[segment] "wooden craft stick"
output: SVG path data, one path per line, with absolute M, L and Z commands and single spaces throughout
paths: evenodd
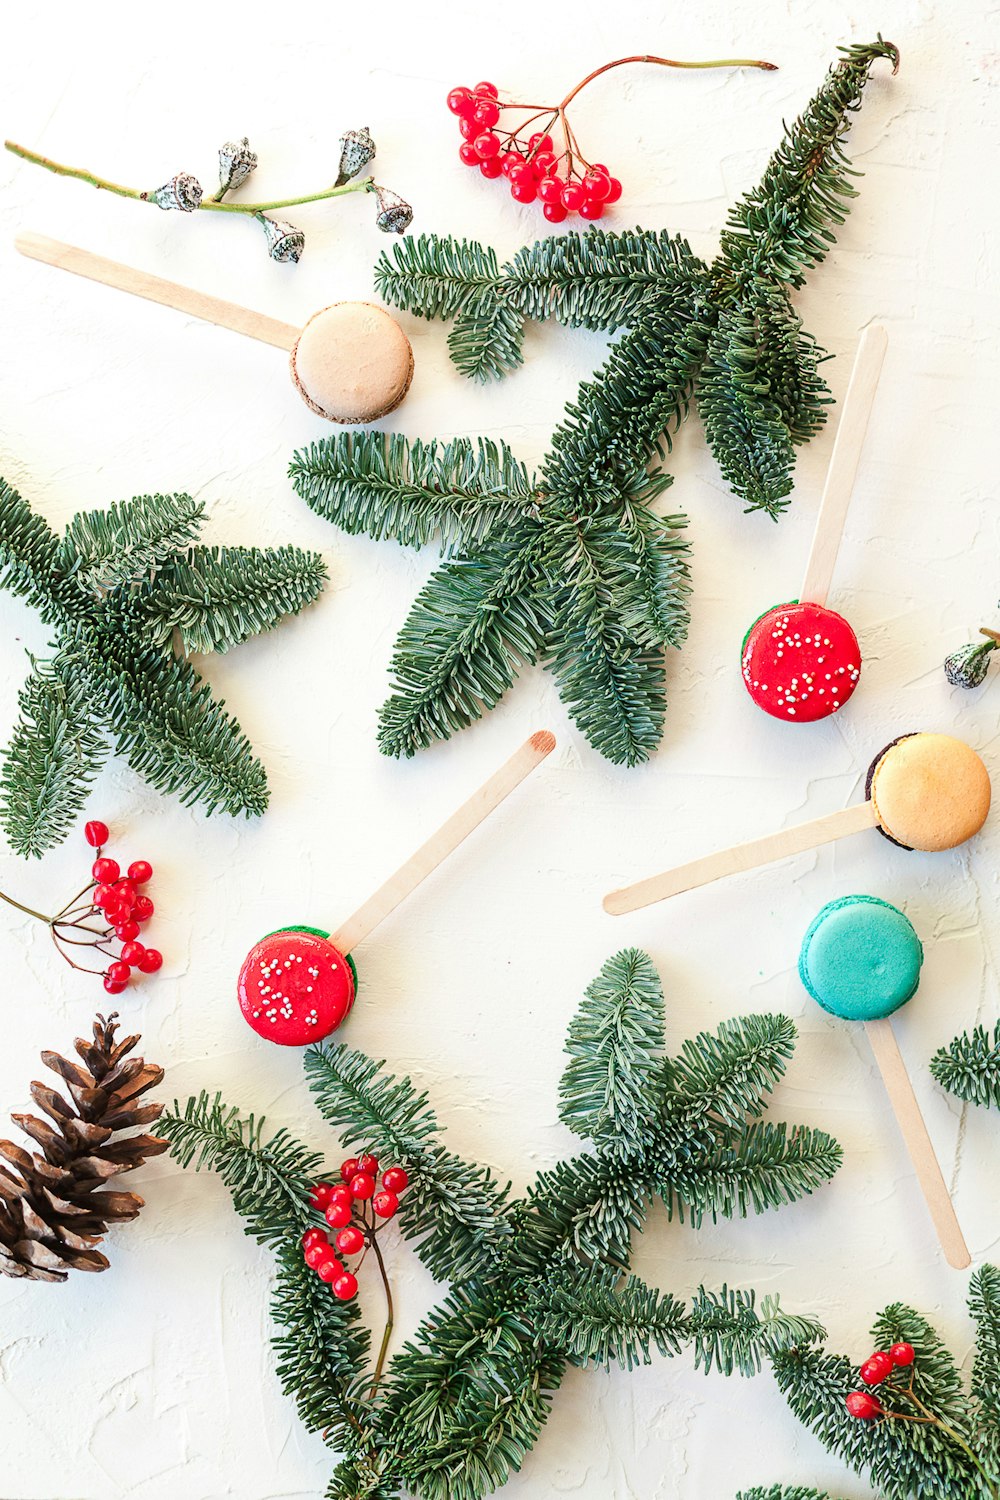
M 549 731 L 539 731 L 531 736 L 509 760 L 461 806 L 415 854 L 394 874 L 332 935 L 330 940 L 341 953 L 348 954 L 464 841 L 555 748 L 555 738 Z
M 901 1132 L 938 1235 L 943 1252 L 949 1265 L 957 1269 L 967 1268 L 971 1263 L 971 1257 L 906 1068 L 889 1017 L 865 1022 L 867 1033 Z
M 141 297 L 290 352 L 299 338 L 300 329 L 219 298 L 191 289 L 76 247 L 34 233 L 26 232 L 16 236 L 15 245 L 20 253 L 33 259 Z
M 822 605 L 826 604 L 858 467 L 887 345 L 887 332 L 882 325 L 872 325 L 865 330 L 858 347 L 840 418 L 799 600 Z
M 603 901 L 604 908 L 610 915 L 621 915 L 736 873 L 747 871 L 878 825 L 878 819 L 872 802 L 865 801 L 805 823 L 695 860 L 611 893 Z

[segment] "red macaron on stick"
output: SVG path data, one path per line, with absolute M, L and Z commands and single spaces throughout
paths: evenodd
M 851 697 L 860 675 L 861 655 L 856 636 L 847 619 L 827 608 L 826 603 L 887 344 L 886 330 L 878 324 L 866 329 L 859 344 L 832 453 L 805 575 L 798 599 L 768 610 L 752 625 L 743 641 L 742 674 L 750 697 L 765 713 L 789 723 L 811 722 L 835 713 Z
M 300 1046 L 321 1040 L 341 1024 L 353 1005 L 357 976 L 349 954 L 473 832 L 551 752 L 556 743 L 553 734 L 541 730 L 530 737 L 370 898 L 331 935 L 314 927 L 294 926 L 269 934 L 249 952 L 238 977 L 238 1000 L 245 1019 L 255 1032 L 278 1045 Z

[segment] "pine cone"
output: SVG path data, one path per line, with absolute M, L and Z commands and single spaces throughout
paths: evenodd
M 33 1100 L 55 1125 L 29 1114 L 12 1114 L 13 1121 L 42 1148 L 32 1154 L 10 1141 L 0 1139 L 0 1274 L 64 1282 L 70 1269 L 101 1271 L 109 1266 L 108 1260 L 97 1248 L 110 1223 L 136 1218 L 145 1201 L 133 1192 L 101 1191 L 108 1179 L 141 1165 L 146 1158 L 166 1151 L 167 1141 L 146 1133 L 122 1138 L 119 1132 L 157 1120 L 163 1109 L 161 1103 L 137 1104 L 136 1099 L 162 1081 L 163 1069 L 138 1058 L 125 1059 L 141 1038 L 137 1034 L 116 1042 L 116 1014 L 95 1018 L 92 1042 L 79 1037 L 74 1044 L 84 1067 L 48 1050 L 40 1055 L 44 1063 L 65 1081 L 76 1108 L 56 1091 L 37 1081 L 30 1086 Z

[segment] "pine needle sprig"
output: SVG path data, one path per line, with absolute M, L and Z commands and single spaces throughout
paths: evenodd
M 695 1364 L 709 1374 L 714 1369 L 727 1376 L 735 1372 L 748 1377 L 758 1374 L 765 1362 L 788 1351 L 813 1344 L 825 1336 L 825 1330 L 816 1320 L 785 1313 L 776 1297 L 764 1296 L 758 1305 L 756 1294 L 724 1286 L 716 1292 L 702 1289 L 693 1300 L 687 1323 L 694 1340 Z
M 459 439 L 439 447 L 381 435 L 337 435 L 295 454 L 290 471 L 296 490 L 314 510 L 350 532 L 420 546 L 437 539 L 446 557 L 421 591 L 398 637 L 391 667 L 396 682 L 382 711 L 378 743 L 385 754 L 405 757 L 474 723 L 497 704 L 525 666 L 541 660 L 552 669 L 570 716 L 599 753 L 619 765 L 645 762 L 662 738 L 666 709 L 665 646 L 679 647 L 687 631 L 689 575 L 683 516 L 658 516 L 653 504 L 671 480 L 660 465 L 686 415 L 695 407 L 726 482 L 750 510 L 778 518 L 791 494 L 796 449 L 821 430 L 831 398 L 819 368 L 826 356 L 802 325 L 789 297 L 826 255 L 856 191 L 844 141 L 873 67 L 880 58 L 898 64 L 897 49 L 881 39 L 843 52 L 803 115 L 788 128 L 760 183 L 732 208 L 716 260 L 706 264 L 676 235 L 642 229 L 554 236 L 524 247 L 502 265 L 490 246 L 431 234 L 402 242 L 376 265 L 376 289 L 385 300 L 420 317 L 453 320 L 448 342 L 456 366 L 474 380 L 495 380 L 521 365 L 525 322 L 543 318 L 620 335 L 600 368 L 569 404 L 535 477 L 506 448 Z
M 982 1025 L 975 1026 L 971 1032 L 960 1035 L 933 1056 L 929 1070 L 940 1085 L 960 1099 L 966 1102 L 1000 1109 L 1000 1022 L 990 1034 Z
M 160 791 L 234 815 L 260 815 L 268 803 L 267 775 L 244 734 L 183 652 L 223 651 L 271 628 L 317 599 L 328 576 L 321 557 L 298 549 L 212 548 L 193 544 L 204 520 L 204 504 L 185 495 L 147 495 L 74 516 L 60 539 L 14 490 L 0 481 L 0 584 L 35 606 L 54 633 L 51 658 L 35 664 L 20 697 L 20 719 L 0 767 L 0 822 L 14 851 L 37 857 L 67 835 L 111 746 Z

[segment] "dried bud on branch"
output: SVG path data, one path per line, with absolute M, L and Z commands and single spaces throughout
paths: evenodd
M 304 248 L 305 240 L 304 233 L 288 222 L 272 219 L 263 214 L 258 216 L 266 235 L 269 255 L 274 261 L 298 263 Z
M 141 195 L 165 211 L 173 209 L 191 213 L 201 205 L 203 190 L 198 180 L 190 174 L 179 173 L 157 190 Z
M 376 147 L 367 126 L 359 130 L 346 132 L 340 141 L 341 154 L 339 168 L 335 186 L 341 186 L 355 176 L 375 158 Z
M 413 209 L 401 196 L 378 185 L 372 185 L 377 197 L 378 209 L 376 220 L 378 228 L 384 232 L 394 232 L 403 235 L 413 220 Z
M 218 195 L 219 199 L 228 192 L 239 188 L 250 176 L 258 164 L 258 157 L 249 147 L 248 139 L 245 135 L 240 143 L 226 142 L 219 151 L 219 166 L 220 182 Z

